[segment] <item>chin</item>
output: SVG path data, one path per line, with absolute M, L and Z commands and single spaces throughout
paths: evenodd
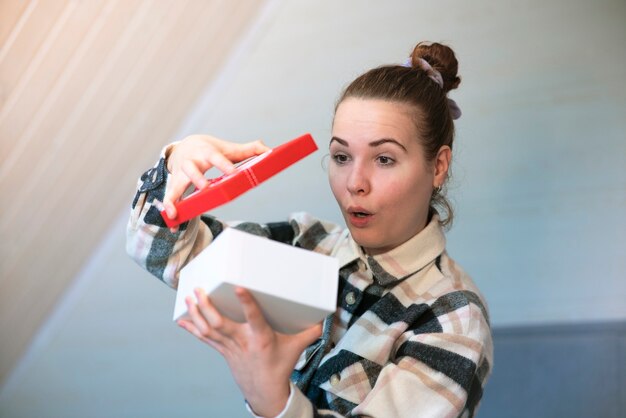
M 369 236 L 368 237 L 369 233 L 365 234 L 360 230 L 349 229 L 352 237 L 357 244 L 365 249 L 368 255 L 380 254 L 381 253 L 386 252 L 387 245 L 379 239 Z

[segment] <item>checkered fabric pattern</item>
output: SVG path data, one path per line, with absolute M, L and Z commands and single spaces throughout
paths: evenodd
M 492 366 L 492 342 L 487 309 L 483 298 L 471 279 L 446 253 L 444 235 L 435 214 L 424 230 L 402 245 L 385 254 L 368 257 L 346 230 L 303 213 L 294 214 L 287 221 L 262 225 L 248 222 L 224 223 L 210 216 L 203 216 L 184 223 L 177 233 L 169 232 L 159 214 L 154 202 L 163 198 L 167 176 L 162 158 L 159 163 L 141 177 L 132 207 L 127 233 L 127 252 L 143 267 L 170 286 L 177 288 L 179 270 L 213 240 L 224 228 L 231 227 L 310 250 L 337 257 L 340 263 L 337 311 L 325 319 L 322 337 L 302 353 L 293 373 L 290 399 L 279 417 L 473 417 Z

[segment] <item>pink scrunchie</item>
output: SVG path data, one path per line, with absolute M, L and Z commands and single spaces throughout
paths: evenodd
M 421 69 L 434 81 L 435 81 L 442 89 L 444 85 L 443 78 L 440 72 L 434 69 L 426 60 L 422 58 L 418 58 L 416 62 L 416 67 Z M 458 105 L 453 99 L 447 98 L 448 104 L 452 119 L 456 120 L 460 118 L 462 114 L 461 110 Z M 413 68 L 413 62 L 410 56 L 404 64 L 405 67 Z

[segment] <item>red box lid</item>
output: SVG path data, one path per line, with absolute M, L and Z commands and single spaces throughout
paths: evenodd
M 317 150 L 317 146 L 310 134 L 306 134 L 276 147 L 260 155 L 245 161 L 238 166 L 233 173 L 210 180 L 209 185 L 201 190 L 197 190 L 175 204 L 177 211 L 177 217 L 172 219 L 168 217 L 165 211 L 160 212 L 168 227 L 174 227 L 182 223 L 230 201 Z

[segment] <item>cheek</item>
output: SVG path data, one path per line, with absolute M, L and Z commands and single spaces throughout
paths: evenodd
M 380 189 L 385 191 L 387 205 L 394 206 L 399 209 L 408 207 L 417 208 L 430 201 L 431 187 L 432 181 L 423 173 L 417 174 L 413 172 L 407 173 L 400 176 L 392 176 L 383 180 L 384 184 Z

